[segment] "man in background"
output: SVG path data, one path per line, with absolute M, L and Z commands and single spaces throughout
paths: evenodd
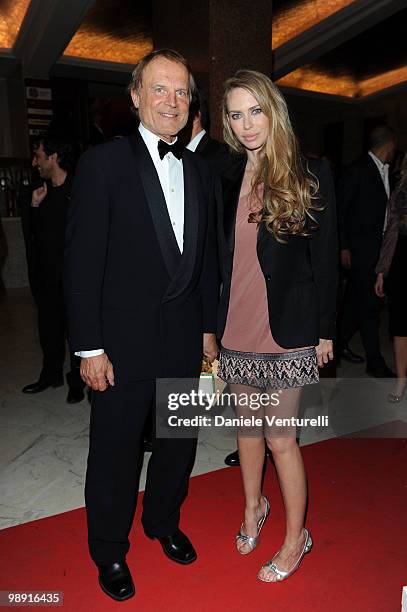
M 210 127 L 210 121 L 208 104 L 205 94 L 201 89 L 197 89 L 193 99 L 191 102 L 188 121 L 186 126 L 180 135 L 180 139 L 184 142 L 189 150 L 197 153 L 206 160 L 215 175 L 219 175 L 233 163 L 227 145 L 211 137 L 209 133 Z
M 38 309 L 38 329 L 43 358 L 42 370 L 37 381 L 25 386 L 22 391 L 27 394 L 36 394 L 50 387 L 59 387 L 63 385 L 63 367 L 65 356 L 65 345 L 67 334 L 67 323 L 64 303 L 63 286 L 63 273 L 65 230 L 66 218 L 69 205 L 72 179 L 73 153 L 72 146 L 56 136 L 47 135 L 35 144 L 32 166 L 37 169 L 43 183 L 32 192 L 29 231 L 30 252 L 34 261 L 35 293 Z M 79 403 L 84 397 L 84 384 L 79 373 L 80 359 L 71 354 L 71 370 L 67 375 L 68 390 L 67 403 Z
M 385 226 L 387 206 L 390 192 L 389 181 L 389 164 L 394 154 L 396 143 L 394 131 L 386 125 L 379 125 L 370 133 L 368 153 L 346 170 L 338 183 L 337 195 L 342 266 L 349 271 L 349 278 L 344 301 L 340 335 L 340 354 L 343 359 L 355 363 L 360 363 L 365 360 L 350 349 L 349 343 L 355 332 L 359 328 L 366 355 L 366 372 L 377 378 L 394 377 L 393 373 L 387 366 L 380 350 L 379 333 L 380 302 L 374 291 L 375 277 L 375 266 L 377 262 Z

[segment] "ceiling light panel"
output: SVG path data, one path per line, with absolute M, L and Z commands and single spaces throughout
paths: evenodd
M 30 4 L 30 0 L 0 0 L 0 48 L 4 48 L 8 49 L 12 48 L 16 39 L 29 4 Z

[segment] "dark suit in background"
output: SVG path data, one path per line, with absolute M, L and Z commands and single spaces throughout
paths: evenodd
M 47 194 L 37 209 L 30 206 L 29 215 L 29 224 L 27 228 L 27 239 L 29 247 L 27 254 L 30 258 L 29 267 L 31 274 L 31 285 L 38 308 L 38 326 L 40 343 L 43 355 L 43 365 L 39 380 L 48 381 L 62 381 L 67 333 L 67 320 L 64 302 L 63 281 L 64 252 L 66 220 L 71 196 L 72 176 L 68 174 L 63 184 L 58 186 L 53 186 L 51 181 L 47 181 Z M 79 373 L 79 366 L 80 360 L 70 352 L 71 369 L 67 376 L 68 386 L 75 391 L 83 390 L 84 384 Z
M 216 246 L 213 213 L 213 182 L 206 165 L 198 156 L 186 150 L 183 156 L 184 193 L 184 243 L 182 255 L 178 247 L 157 173 L 145 143 L 138 132 L 134 136 L 96 147 L 82 156 L 77 171 L 67 234 L 66 265 L 66 292 L 71 328 L 72 345 L 76 351 L 103 348 L 113 364 L 116 385 L 103 392 L 93 392 L 88 469 L 85 491 L 91 556 L 98 565 L 107 565 L 124 559 L 129 547 L 128 537 L 137 497 L 137 477 L 140 442 L 144 424 L 155 395 L 155 382 L 158 377 L 197 378 L 200 374 L 203 349 L 203 332 L 215 332 L 218 288 Z M 196 439 L 153 439 L 153 452 L 148 468 L 142 519 L 145 532 L 150 536 L 168 536 L 178 528 L 181 504 L 186 495 Z
M 349 271 L 349 280 L 345 295 L 341 325 L 340 340 L 341 347 L 346 346 L 355 332 L 359 328 L 366 355 L 368 370 L 386 367 L 380 350 L 379 329 L 380 299 L 375 295 L 374 286 L 376 277 L 375 270 L 379 255 L 383 234 L 386 208 L 388 199 L 380 173 L 371 156 L 367 154 L 358 161 L 346 169 L 339 181 L 337 189 L 337 197 L 339 221 L 340 247 L 351 251 L 351 267 Z

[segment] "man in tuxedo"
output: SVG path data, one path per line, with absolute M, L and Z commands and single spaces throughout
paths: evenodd
M 374 291 L 374 286 L 376 277 L 375 268 L 379 255 L 385 224 L 386 212 L 390 191 L 389 184 L 388 165 L 394 154 L 396 142 L 394 131 L 386 125 L 378 125 L 370 135 L 368 153 L 346 170 L 338 183 L 337 194 L 341 256 L 342 267 L 349 271 L 348 284 L 345 294 L 340 333 L 340 354 L 343 359 L 356 363 L 365 361 L 350 349 L 349 343 L 358 327 L 366 355 L 366 371 L 372 376 L 381 378 L 394 376 L 393 372 L 388 368 L 381 353 L 379 338 L 379 328 L 380 302 Z
M 95 147 L 83 155 L 77 169 L 66 245 L 66 292 L 70 319 L 72 344 L 82 358 L 81 374 L 93 390 L 90 430 L 90 445 L 85 492 L 90 553 L 99 570 L 99 583 L 106 594 L 119 601 L 129 599 L 135 591 L 126 558 L 137 493 L 138 462 L 143 425 L 154 398 L 157 378 L 199 378 L 203 354 L 212 362 L 217 354 L 215 334 L 218 291 L 217 254 L 213 204 L 213 182 L 206 164 L 201 158 L 182 148 L 175 136 L 186 124 L 194 82 L 185 59 L 175 51 L 161 50 L 145 55 L 133 72 L 129 90 L 140 120 L 139 129 L 133 136 Z M 188 481 L 193 462 L 196 440 L 155 438 L 148 468 L 143 504 L 142 524 L 147 535 L 159 540 L 167 557 L 180 564 L 189 564 L 197 558 L 189 538 L 179 530 L 180 507 L 187 493 Z
M 58 135 L 48 134 L 35 144 L 32 165 L 38 170 L 40 177 L 39 185 L 32 191 L 28 222 L 25 226 L 28 264 L 33 292 L 38 308 L 38 326 L 40 343 L 43 355 L 42 369 L 37 381 L 24 386 L 22 392 L 26 394 L 36 394 L 50 387 L 59 387 L 63 385 L 63 368 L 67 330 L 67 323 L 63 290 L 63 271 L 66 218 L 70 202 L 72 181 L 73 147 Z M 71 352 L 70 356 L 71 368 L 67 375 L 68 391 L 67 402 L 73 404 L 84 400 L 84 383 L 79 374 L 80 359 Z

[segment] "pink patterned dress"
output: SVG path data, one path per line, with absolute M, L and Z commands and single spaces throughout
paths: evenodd
M 249 194 L 240 196 L 237 212 L 235 234 L 235 245 L 229 305 L 226 324 L 222 339 L 222 346 L 218 371 L 218 376 L 229 383 L 242 384 L 259 387 L 287 388 L 301 386 L 318 382 L 319 378 L 315 351 L 315 347 L 306 347 L 286 349 L 278 345 L 274 339 L 270 328 L 266 284 L 257 256 L 257 239 L 258 223 L 248 223 L 248 214 L 254 210 L 250 208 Z

